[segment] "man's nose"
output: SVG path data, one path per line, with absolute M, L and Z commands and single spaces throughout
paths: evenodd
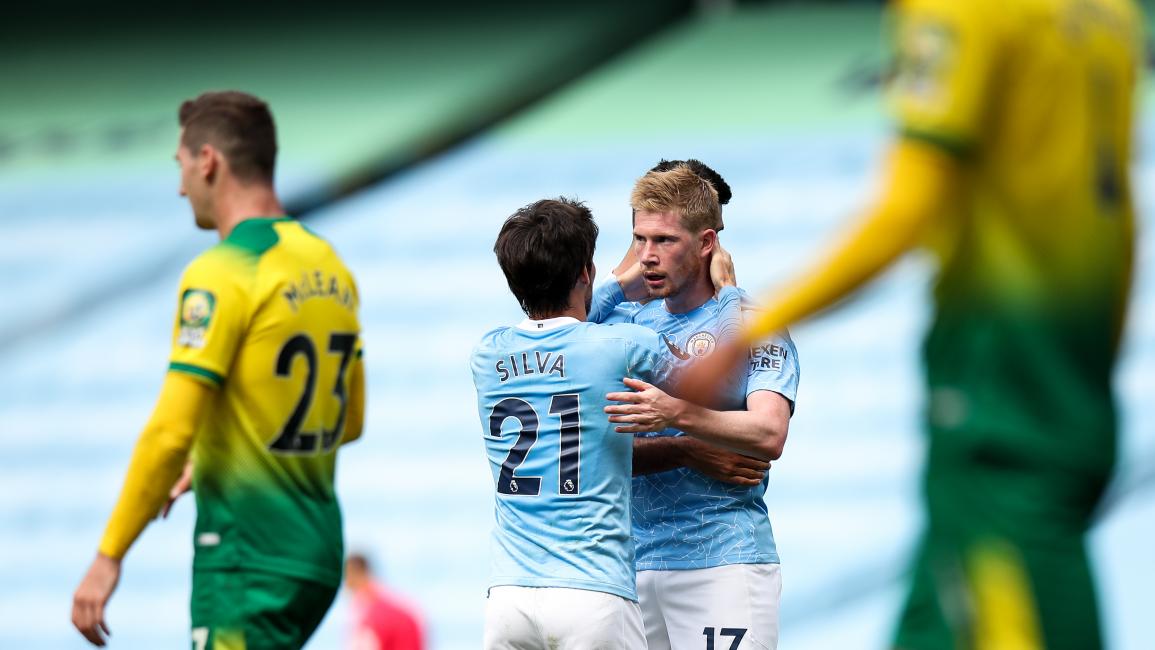
M 640 245 L 637 255 L 640 262 L 645 265 L 654 265 L 658 263 L 658 259 L 655 248 L 651 243 L 645 242 Z

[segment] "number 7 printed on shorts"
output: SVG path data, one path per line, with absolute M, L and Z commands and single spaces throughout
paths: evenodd
M 728 636 L 733 638 L 728 650 L 738 650 L 739 646 L 747 631 L 747 628 L 722 628 L 718 631 L 720 636 Z M 706 638 L 706 650 L 715 650 L 715 627 L 704 627 L 703 634 Z
M 206 627 L 200 627 L 191 629 L 191 634 L 193 646 L 193 650 L 206 650 L 209 636 L 209 629 Z

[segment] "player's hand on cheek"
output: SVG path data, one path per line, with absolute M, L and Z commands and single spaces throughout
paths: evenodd
M 768 461 L 739 454 L 700 440 L 686 436 L 683 443 L 684 464 L 714 479 L 733 484 L 747 486 L 754 486 L 761 483 L 771 465 Z
M 623 383 L 635 392 L 614 392 L 606 395 L 606 400 L 622 403 L 606 406 L 604 410 L 609 416 L 609 421 L 624 425 L 616 427 L 615 431 L 624 433 L 657 432 L 671 427 L 684 406 L 682 401 L 667 394 L 660 389 L 643 381 L 631 378 L 624 378 Z
M 731 254 L 721 246 L 720 242 L 716 242 L 714 249 L 711 255 L 710 266 L 710 275 L 716 294 L 721 291 L 724 287 L 731 286 L 737 286 L 735 270 Z
M 617 280 L 626 300 L 632 302 L 636 302 L 646 300 L 649 296 L 647 291 L 642 273 L 642 268 L 639 263 L 635 262 L 615 270 Z
M 72 623 L 90 643 L 99 647 L 103 647 L 111 633 L 104 619 L 104 609 L 118 583 L 121 565 L 120 561 L 99 553 L 94 560 L 74 595 L 72 613 Z

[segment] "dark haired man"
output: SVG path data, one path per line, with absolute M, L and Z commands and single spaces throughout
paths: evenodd
M 322 619 L 338 590 L 343 559 L 341 517 L 334 490 L 335 447 L 361 435 L 364 397 L 357 290 L 352 276 L 331 246 L 284 215 L 272 185 L 276 147 L 274 123 L 265 102 L 241 92 L 214 92 L 183 103 L 180 110 L 181 137 L 176 156 L 181 172 L 180 195 L 188 197 L 198 227 L 218 230 L 222 241 L 193 260 L 182 277 L 169 369 L 153 416 L 139 438 L 122 490 L 93 563 L 74 595 L 72 622 L 90 642 L 103 647 L 108 632 L 103 610 L 119 579 L 121 558 L 166 501 L 192 454 L 191 480 L 197 503 L 191 615 L 193 648 L 300 649 Z
M 635 586 L 634 549 L 630 523 L 631 436 L 616 433 L 603 411 L 607 392 L 620 389 L 623 376 L 664 383 L 672 361 L 655 332 L 633 325 L 599 325 L 585 322 L 595 271 L 592 259 L 598 230 L 588 209 L 579 203 L 562 199 L 533 202 L 507 219 L 493 247 L 509 286 L 528 317 L 518 325 L 488 332 L 474 350 L 471 363 L 486 449 L 495 484 L 495 525 L 492 533 L 490 586 L 483 648 L 645 648 L 645 642 Z

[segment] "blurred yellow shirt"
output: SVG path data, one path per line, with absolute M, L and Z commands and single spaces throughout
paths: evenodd
M 935 320 L 926 344 L 932 429 L 965 429 L 998 439 L 1007 431 L 1082 430 L 1088 438 L 1039 435 L 1039 448 L 1055 442 L 1053 453 L 1074 452 L 1115 427 L 1110 378 L 1129 289 L 1134 228 L 1130 177 L 1135 86 L 1142 66 L 1141 21 L 1137 8 L 1126 0 L 898 0 L 890 26 L 897 53 L 897 68 L 889 96 L 903 137 L 931 142 L 958 157 L 962 174 L 957 201 L 947 213 L 935 216 L 926 241 L 940 261 Z

